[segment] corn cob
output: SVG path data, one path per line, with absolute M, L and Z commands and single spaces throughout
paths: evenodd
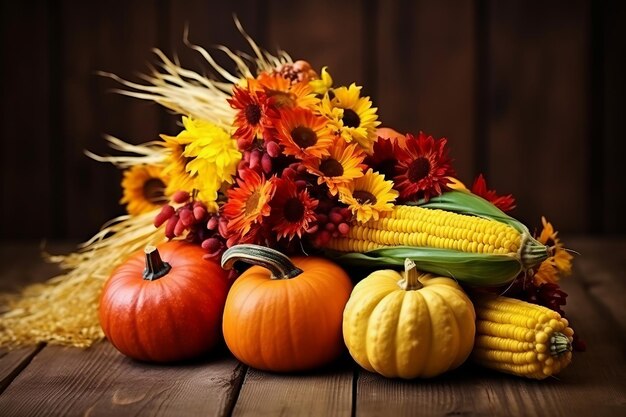
M 475 344 L 471 357 L 477 364 L 503 372 L 534 379 L 542 379 L 558 373 L 570 363 L 572 358 L 571 343 L 574 332 L 568 325 L 568 321 L 556 312 L 545 307 L 510 298 L 481 295 L 472 298 L 477 316 Z
M 419 206 L 396 205 L 391 211 L 382 213 L 378 220 L 371 220 L 363 224 L 353 224 L 346 236 L 332 238 L 326 247 L 337 261 L 364 266 L 401 265 L 407 257 L 413 260 L 425 271 L 447 275 L 474 285 L 500 285 L 508 283 L 520 273 L 548 258 L 548 248 L 533 238 L 524 225 L 503 213 L 486 201 L 468 193 L 450 192 L 430 203 Z

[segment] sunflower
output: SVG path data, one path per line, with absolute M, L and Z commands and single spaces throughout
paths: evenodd
M 268 104 L 277 109 L 300 107 L 307 108 L 313 110 L 319 101 L 308 82 L 303 81 L 292 83 L 292 81 L 284 77 L 279 73 L 271 73 L 263 72 L 254 80 L 248 80 L 249 89 L 253 92 L 263 94 L 267 97 Z
M 515 198 L 510 194 L 502 196 L 498 195 L 495 190 L 489 190 L 487 187 L 486 181 L 481 173 L 475 180 L 471 188 L 472 193 L 481 197 L 490 202 L 504 212 L 509 212 L 515 208 Z
M 552 255 L 545 262 L 551 262 L 557 270 L 561 276 L 566 276 L 571 274 L 573 256 L 566 250 L 561 240 L 557 237 L 558 232 L 554 230 L 553 225 L 547 221 L 545 217 L 542 217 L 543 228 L 540 234 L 537 238 L 539 241 L 549 247 L 552 251 Z
M 223 214 L 227 221 L 227 233 L 230 237 L 235 236 L 239 239 L 243 239 L 251 230 L 262 224 L 263 218 L 270 215 L 271 208 L 269 204 L 275 192 L 275 180 L 267 180 L 252 170 L 248 169 L 240 172 L 240 177 L 236 181 L 238 186 L 227 191 L 228 200 L 223 207 Z
M 272 215 L 273 231 L 277 232 L 278 239 L 286 237 L 290 240 L 295 236 L 301 237 L 303 232 L 307 230 L 316 219 L 314 211 L 318 204 L 318 200 L 312 198 L 306 189 L 299 191 L 294 181 L 278 179 L 276 181 L 276 193 L 270 204 L 272 208 Z
M 273 131 L 271 125 L 270 118 L 279 116 L 274 107 L 269 104 L 268 98 L 265 93 L 236 85 L 233 90 L 232 97 L 227 100 L 231 107 L 237 111 L 233 124 L 237 129 L 233 135 L 239 142 L 239 149 L 246 149 L 259 135 L 267 140 L 271 139 Z M 247 84 L 255 83 L 255 80 L 249 79 Z
M 380 212 L 391 211 L 393 208 L 394 202 L 398 196 L 398 192 L 392 189 L 393 185 L 393 181 L 385 181 L 384 176 L 369 169 L 364 176 L 349 183 L 348 186 L 340 190 L 340 201 L 348 205 L 353 214 L 356 214 L 357 222 L 364 223 L 371 219 L 378 220 Z
M 356 143 L 349 145 L 341 138 L 337 138 L 329 150 L 330 154 L 326 157 L 319 159 L 312 159 L 304 162 L 304 165 L 311 174 L 318 176 L 318 184 L 325 183 L 328 187 L 330 194 L 334 196 L 338 193 L 340 187 L 345 187 L 350 181 L 363 176 L 365 167 L 362 163 L 365 157 L 365 153 Z
M 126 204 L 127 213 L 133 216 L 149 212 L 161 206 L 167 202 L 166 191 L 166 187 L 167 181 L 161 166 L 153 165 L 136 165 L 124 171 L 122 182 L 123 196 L 119 203 Z
M 369 97 L 360 97 L 360 93 L 361 87 L 357 87 L 354 83 L 348 87 L 342 87 L 331 90 L 323 98 L 321 104 L 321 111 L 330 121 L 331 126 L 340 133 L 341 137 L 348 143 L 355 141 L 369 154 L 372 150 L 372 146 L 377 137 L 376 132 L 376 127 L 381 123 L 377 121 L 378 117 L 376 113 L 377 109 L 372 107 L 372 103 Z
M 546 283 L 555 283 L 559 280 L 559 276 L 558 271 L 554 264 L 554 262 L 549 259 L 542 262 L 532 276 L 533 282 L 536 286 Z
M 292 109 L 284 109 L 281 113 L 280 119 L 276 119 L 276 124 L 277 136 L 280 144 L 284 146 L 284 155 L 292 155 L 302 160 L 313 158 L 320 158 L 329 155 L 329 149 L 333 142 L 334 138 L 331 132 L 327 127 L 327 120 L 322 116 L 316 115 L 312 111 L 301 108 L 296 108 Z
M 421 131 L 416 139 L 413 135 L 407 134 L 405 146 L 398 148 L 398 155 L 397 174 L 394 178 L 395 186 L 400 192 L 400 197 L 404 200 L 411 200 L 423 197 L 427 201 L 432 195 L 441 195 L 443 186 L 450 182 L 447 176 L 456 176 L 451 165 L 451 161 L 447 155 L 447 150 L 446 146 L 447 140 L 443 138 L 436 140 L 431 136 L 427 136 Z

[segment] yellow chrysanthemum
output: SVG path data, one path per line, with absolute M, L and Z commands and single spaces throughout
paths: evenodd
M 361 87 L 357 86 L 353 83 L 350 87 L 344 87 L 336 88 L 324 96 L 321 103 L 321 112 L 330 120 L 330 124 L 333 129 L 340 133 L 344 140 L 349 143 L 353 141 L 357 142 L 366 152 L 371 153 L 373 144 L 377 138 L 376 128 L 380 123 L 376 112 L 378 108 L 373 108 L 371 100 L 367 97 L 361 97 L 360 94 Z
M 571 274 L 573 256 L 565 250 L 564 246 L 560 239 L 557 237 L 558 233 L 550 222 L 547 221 L 545 217 L 542 217 L 543 228 L 537 240 L 549 247 L 554 252 L 545 262 L 551 262 L 562 277 Z
M 119 203 L 126 204 L 127 212 L 132 215 L 137 215 L 149 212 L 161 206 L 167 201 L 166 192 L 165 193 L 167 180 L 163 173 L 162 167 L 154 165 L 136 165 L 124 171 L 122 182 L 123 196 Z
M 394 203 L 400 193 L 393 189 L 393 181 L 386 181 L 384 176 L 370 169 L 361 177 L 349 183 L 347 187 L 340 189 L 340 201 L 348 205 L 353 214 L 356 216 L 358 222 L 363 223 L 371 219 L 378 220 L 381 212 L 392 211 Z
M 175 137 L 162 136 L 166 145 L 170 150 L 166 169 L 172 180 L 170 187 L 173 191 L 180 190 L 190 191 L 197 190 L 199 199 L 207 204 L 207 207 L 213 210 L 217 209 L 216 201 L 223 182 L 232 183 L 241 154 L 237 149 L 236 143 L 225 130 L 209 122 L 183 117 L 184 130 Z
M 325 95 L 332 86 L 333 82 L 332 78 L 328 72 L 327 67 L 323 67 L 322 69 L 320 78 L 313 80 L 309 81 L 309 85 L 312 89 L 314 93 L 321 95 Z

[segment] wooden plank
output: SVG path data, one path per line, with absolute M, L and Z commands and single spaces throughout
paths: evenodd
M 482 369 L 472 364 L 466 364 L 458 370 L 431 380 L 403 381 L 386 379 L 364 371 L 360 374 L 357 384 L 357 397 L 356 416 L 406 416 L 419 414 L 424 416 L 469 415 L 507 416 L 512 415 L 539 416 L 559 416 L 582 415 L 610 416 L 623 414 L 625 404 L 626 382 L 622 376 L 626 365 L 623 353 L 626 346 L 622 335 L 605 316 L 603 307 L 598 307 L 598 300 L 593 300 L 582 283 L 582 271 L 577 268 L 574 276 L 562 282 L 569 295 L 566 311 L 575 329 L 588 343 L 587 353 L 575 352 L 573 363 L 557 377 L 541 381 L 527 380 Z M 607 250 L 608 246 L 595 239 L 598 254 Z M 616 269 L 609 280 L 620 280 Z
M 256 416 L 260 417 L 287 416 L 350 416 L 352 407 L 352 396 L 353 374 L 351 362 L 347 357 L 343 360 L 322 370 L 304 373 L 284 374 L 277 374 L 249 369 L 246 376 L 233 412 L 233 416 Z
M 376 101 L 383 124 L 394 127 L 400 131 L 417 133 L 420 129 L 436 137 L 447 137 L 459 176 L 464 181 L 470 183 L 476 175 L 474 158 L 475 70 L 474 1 L 460 2 L 448 0 L 439 2 L 423 1 L 380 2 L 376 24 L 378 28 L 377 43 L 365 48 L 375 47 L 378 60 Z
M 369 86 L 364 85 L 366 73 L 364 66 L 366 50 L 371 46 L 363 44 L 362 38 L 367 31 L 376 29 L 364 27 L 364 17 L 366 2 L 353 0 L 339 2 L 331 0 L 324 0 L 313 2 L 286 2 L 275 0 L 269 0 L 267 6 L 267 48 L 273 52 L 278 47 L 285 50 L 295 59 L 305 59 L 318 71 L 326 65 L 333 78 L 335 86 L 348 85 L 354 82 L 362 86 L 365 95 L 374 95 Z
M 28 366 L 34 356 L 42 349 L 43 345 L 40 346 L 28 347 L 12 350 L 0 348 L 0 394 L 4 391 L 21 371 Z
M 602 231 L 608 234 L 626 233 L 626 217 L 623 209 L 626 205 L 626 190 L 622 179 L 623 165 L 623 157 L 626 153 L 626 143 L 623 139 L 626 135 L 623 119 L 626 112 L 626 105 L 623 99 L 626 95 L 626 59 L 626 24 L 626 3 L 622 1 L 605 1 L 603 2 L 592 2 L 592 11 L 598 8 L 601 15 L 596 17 L 601 20 L 592 22 L 599 25 L 599 37 L 591 39 L 602 44 L 593 43 L 593 52 L 600 51 L 599 61 L 594 61 L 596 71 L 600 82 L 593 86 L 592 96 L 599 95 L 600 102 L 594 101 L 594 105 L 598 107 L 597 117 L 592 120 L 593 124 L 589 130 L 589 142 L 590 153 L 595 154 L 600 147 L 600 159 L 594 167 L 601 176 L 602 184 L 592 183 L 592 196 L 596 195 L 603 200 L 603 212 L 593 211 L 594 221 L 601 224 Z M 594 129 L 600 122 L 604 128 L 597 133 Z M 598 133 L 603 135 L 602 146 L 598 142 Z
M 146 63 L 152 60 L 151 48 L 157 46 L 158 36 L 157 17 L 157 0 L 144 0 L 136 2 L 113 2 L 90 4 L 65 1 L 59 6 L 62 25 L 62 70 L 63 102 L 58 104 L 62 107 L 64 137 L 63 176 L 65 195 L 64 218 L 54 221 L 65 221 L 67 236 L 84 239 L 96 232 L 104 222 L 125 211 L 118 203 L 121 196 L 120 180 L 121 172 L 112 166 L 99 163 L 89 159 L 82 153 L 85 149 L 101 154 L 112 154 L 101 135 L 107 133 L 133 143 L 139 143 L 156 139 L 160 131 L 159 115 L 162 111 L 158 105 L 106 92 L 120 86 L 113 81 L 96 75 L 97 71 L 109 71 L 126 78 L 137 80 L 134 74 L 148 71 Z
M 487 177 L 491 185 L 502 193 L 512 193 L 518 200 L 517 217 L 531 225 L 538 224 L 541 215 L 547 215 L 561 230 L 583 232 L 588 230 L 587 211 L 592 209 L 593 201 L 584 197 L 586 181 L 589 174 L 587 162 L 588 137 L 589 29 L 589 2 L 584 0 L 568 1 L 536 2 L 517 0 L 509 2 L 491 1 L 488 9 L 489 25 L 490 101 L 488 134 L 489 146 L 488 162 L 489 170 Z
M 50 174 L 49 154 L 52 142 L 50 138 L 50 90 L 52 81 L 50 77 L 50 44 L 52 36 L 47 1 L 17 2 L 2 2 L 0 4 L 0 59 L 2 63 L 0 71 L 0 197 L 0 236 L 7 238 L 37 238 L 50 235 L 53 229 L 50 215 L 52 203 L 51 184 L 54 180 Z
M 102 342 L 87 350 L 47 346 L 0 396 L 0 415 L 40 416 L 45 415 L 118 416 L 122 415 L 167 416 L 193 415 L 204 416 L 224 416 L 229 414 L 244 373 L 245 368 L 223 352 L 216 359 L 168 366 L 146 364 L 133 361 L 121 355 L 107 342 Z

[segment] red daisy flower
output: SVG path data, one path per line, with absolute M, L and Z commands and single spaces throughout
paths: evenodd
M 397 174 L 394 178 L 395 186 L 400 192 L 400 198 L 404 200 L 410 200 L 423 197 L 427 201 L 432 196 L 441 194 L 444 186 L 450 182 L 447 176 L 456 176 L 451 165 L 451 161 L 447 154 L 446 138 L 437 139 L 420 132 L 417 138 L 410 134 L 407 134 L 405 145 L 398 147 L 397 158 L 398 156 Z
M 248 169 L 240 172 L 240 178 L 237 178 L 238 187 L 232 188 L 227 191 L 228 200 L 223 207 L 223 212 L 224 218 L 228 220 L 226 233 L 230 239 L 233 236 L 243 239 L 251 230 L 255 225 L 259 225 L 263 222 L 263 218 L 270 215 L 271 209 L 269 203 L 275 192 L 275 185 L 274 180 L 267 180 L 252 170 Z
M 272 129 L 271 118 L 280 116 L 274 107 L 269 105 L 268 97 L 263 92 L 257 91 L 252 91 L 248 88 L 243 88 L 239 86 L 234 86 L 232 98 L 227 100 L 231 107 L 237 111 L 233 124 L 237 129 L 232 136 L 238 140 L 239 148 L 244 150 L 254 141 L 257 136 L 260 136 L 267 140 L 271 139 L 272 135 Z
M 379 136 L 373 147 L 373 151 L 371 155 L 368 155 L 364 162 L 370 168 L 374 171 L 384 175 L 387 180 L 392 179 L 397 175 L 396 167 L 398 163 L 397 157 L 399 146 L 398 142 L 396 138 L 386 138 Z
M 293 181 L 281 179 L 276 179 L 276 192 L 274 197 L 271 202 L 272 212 L 272 220 L 274 225 L 272 230 L 276 232 L 279 239 L 285 237 L 291 240 L 296 236 L 301 237 L 304 232 L 311 227 L 311 224 L 317 219 L 314 210 L 317 208 L 319 201 L 311 197 L 306 189 L 298 190 L 296 185 Z
M 475 180 L 471 188 L 471 192 L 487 200 L 504 212 L 508 212 L 512 210 L 516 207 L 515 199 L 512 194 L 504 195 L 501 196 L 497 194 L 495 190 L 489 190 L 487 187 L 486 181 L 481 173 Z

